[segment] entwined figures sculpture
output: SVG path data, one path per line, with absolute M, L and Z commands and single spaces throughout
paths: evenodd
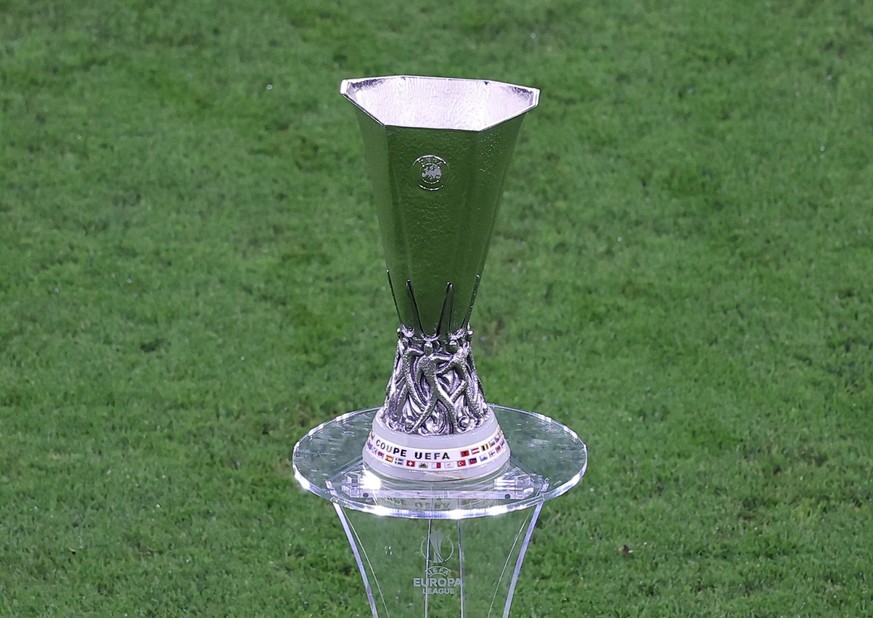
M 487 410 L 482 388 L 477 376 L 470 348 L 471 331 L 465 326 L 444 340 L 436 336 L 424 336 L 404 327 L 398 329 L 398 344 L 393 373 L 387 388 L 383 420 L 388 427 L 397 431 L 422 435 L 441 435 L 461 432 L 476 428 L 486 416 Z

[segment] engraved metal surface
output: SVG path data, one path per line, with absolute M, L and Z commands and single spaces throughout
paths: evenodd
M 408 328 L 401 327 L 398 331 L 398 343 L 393 372 L 387 388 L 386 399 L 382 409 L 381 418 L 390 429 L 404 433 L 422 435 L 441 435 L 458 433 L 478 428 L 490 412 L 487 406 L 473 360 L 470 345 L 472 332 L 466 326 L 444 339 L 434 336 L 425 337 Z

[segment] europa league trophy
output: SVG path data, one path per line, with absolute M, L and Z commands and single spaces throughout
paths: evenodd
M 538 104 L 538 90 L 494 81 L 398 76 L 344 80 L 340 92 L 356 106 L 379 218 L 389 283 L 400 322 L 394 365 L 382 407 L 345 414 L 314 429 L 296 445 L 293 456 L 295 476 L 305 488 L 333 502 L 358 563 L 373 616 L 508 616 L 515 586 L 528 543 L 542 505 L 578 484 L 588 462 L 585 446 L 572 431 L 548 417 L 487 403 L 473 360 L 470 321 L 507 171 L 524 115 Z

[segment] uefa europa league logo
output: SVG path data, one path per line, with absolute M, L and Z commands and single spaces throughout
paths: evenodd
M 420 554 L 429 564 L 436 565 L 441 565 L 447 562 L 454 556 L 455 550 L 455 546 L 451 539 L 445 535 L 440 531 L 435 531 L 421 540 Z

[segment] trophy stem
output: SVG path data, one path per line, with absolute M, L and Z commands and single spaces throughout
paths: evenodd
M 420 336 L 415 331 L 401 327 L 398 331 L 398 344 L 394 367 L 388 386 L 382 419 L 388 428 L 404 433 L 423 435 L 450 435 L 472 430 L 482 425 L 488 412 L 480 381 L 474 364 L 470 342 L 472 331 L 465 327 L 449 335 L 445 341 L 437 336 Z

